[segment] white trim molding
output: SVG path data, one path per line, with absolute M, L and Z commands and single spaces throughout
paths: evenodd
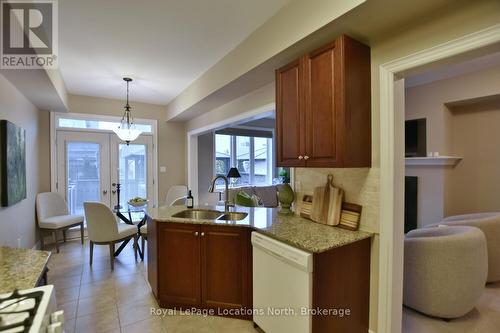
M 408 166 L 455 166 L 464 158 L 453 156 L 440 156 L 436 157 L 415 157 L 405 158 L 405 165 Z
M 379 67 L 380 97 L 380 183 L 380 245 L 378 321 L 377 332 L 396 333 L 401 332 L 402 310 L 403 236 L 400 226 L 403 222 L 399 217 L 404 194 L 403 180 L 404 170 L 404 144 L 401 135 L 404 135 L 404 115 L 398 114 L 398 109 L 395 105 L 396 91 L 395 78 L 405 71 L 434 62 L 492 45 L 500 41 L 500 23 L 491 27 L 421 51 L 383 64 Z

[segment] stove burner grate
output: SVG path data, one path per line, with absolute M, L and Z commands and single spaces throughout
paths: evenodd
M 23 330 L 18 332 L 28 332 L 32 324 L 43 296 L 43 291 L 38 291 L 27 293 L 20 293 L 16 289 L 11 295 L 5 298 L 0 298 L 0 331 L 5 331 L 15 329 L 21 329 Z M 34 300 L 34 305 L 28 308 L 16 309 L 21 303 L 29 300 Z M 16 315 L 21 315 L 25 314 L 29 315 L 24 319 L 18 321 L 10 322 L 12 317 Z

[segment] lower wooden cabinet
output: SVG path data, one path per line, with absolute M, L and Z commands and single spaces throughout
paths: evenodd
M 202 226 L 201 231 L 201 279 L 202 303 L 203 307 L 212 308 L 243 308 L 252 305 L 250 301 L 252 292 L 251 285 L 251 268 L 252 264 L 249 231 L 247 228 L 213 226 Z
M 199 230 L 199 226 L 166 224 L 160 226 L 158 235 L 159 242 L 158 255 L 159 265 L 158 269 L 159 287 L 159 297 L 162 302 L 175 306 L 195 306 L 200 304 L 201 300 L 200 270 L 201 268 Z
M 154 293 L 161 307 L 172 308 L 189 308 L 193 307 L 215 309 L 217 315 L 226 309 L 252 308 L 252 256 L 250 238 L 250 229 L 241 227 L 168 223 L 158 223 L 151 221 L 148 225 L 152 224 L 157 236 L 152 239 L 148 239 L 148 254 L 156 254 L 156 260 L 148 260 L 148 277 Z M 250 318 L 237 312 L 234 317 Z M 231 312 L 224 312 L 225 315 L 231 316 Z

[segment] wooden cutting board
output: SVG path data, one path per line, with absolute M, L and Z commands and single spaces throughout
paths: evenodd
M 311 211 L 311 220 L 320 223 L 326 223 L 327 219 L 327 212 L 325 215 L 325 209 L 324 209 L 326 198 L 325 199 L 326 190 L 326 186 L 319 186 L 314 189 L 313 195 L 313 199 Z
M 338 225 L 340 221 L 341 210 L 343 198 L 343 190 L 334 186 L 333 181 L 333 175 L 329 174 L 327 177 L 327 181 L 325 186 L 319 186 L 314 189 L 311 211 L 311 220 L 320 223 L 332 225 Z
M 329 190 L 330 194 L 328 202 L 328 214 L 326 223 L 329 225 L 335 226 L 339 224 L 340 222 L 342 208 L 343 194 L 344 196 L 343 189 L 331 186 Z

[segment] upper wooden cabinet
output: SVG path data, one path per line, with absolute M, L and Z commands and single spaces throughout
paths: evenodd
M 333 42 L 318 49 L 281 68 L 276 71 L 276 105 L 277 166 L 286 167 L 371 167 L 371 98 L 370 75 L 370 51 L 369 47 L 344 35 Z

